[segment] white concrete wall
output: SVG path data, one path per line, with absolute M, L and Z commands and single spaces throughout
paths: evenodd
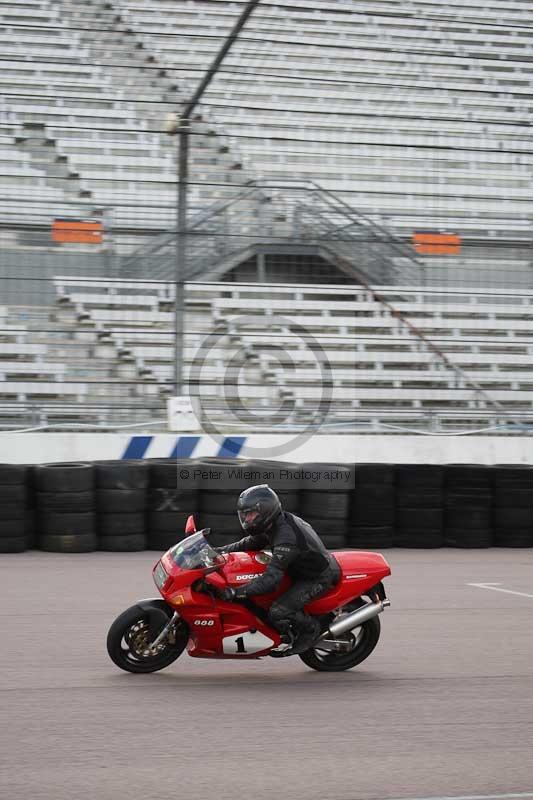
M 509 463 L 533 464 L 533 439 L 528 436 L 505 437 L 472 435 L 454 436 L 413 435 L 409 436 L 365 435 L 323 435 L 317 434 L 288 452 L 281 454 L 275 451 L 282 445 L 287 446 L 287 437 L 282 435 L 252 435 L 244 438 L 239 453 L 240 457 L 263 458 L 296 462 L 332 462 L 345 463 L 368 462 L 411 463 L 476 463 L 480 464 Z M 150 434 L 42 433 L 0 433 L 0 463 L 39 463 L 123 458 L 128 452 L 129 457 L 170 457 L 176 446 L 190 450 L 191 457 L 223 455 L 220 443 L 205 434 L 193 439 L 188 436 L 172 434 Z

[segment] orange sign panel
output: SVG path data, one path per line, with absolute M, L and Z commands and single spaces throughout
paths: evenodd
M 461 251 L 461 238 L 458 234 L 432 233 L 413 233 L 413 244 L 416 251 L 421 254 L 430 255 L 440 255 L 444 254 L 451 255 L 458 255 Z
M 52 224 L 52 240 L 56 242 L 67 243 L 101 244 L 103 240 L 103 225 L 99 222 L 89 222 L 70 220 L 54 220 Z

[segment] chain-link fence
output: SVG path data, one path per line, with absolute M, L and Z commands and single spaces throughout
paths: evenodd
M 467 430 L 528 431 L 531 418 L 533 269 L 531 144 L 527 99 L 533 33 L 520 2 L 505 10 L 482 3 L 458 3 L 444 15 L 441 2 L 382 3 L 379 17 L 371 2 L 258 3 L 213 76 L 187 124 L 186 228 L 178 227 L 178 111 L 186 105 L 247 4 L 151 1 L 136 7 L 96 0 L 89 6 L 65 0 L 23 0 L 15 7 L 0 3 L 1 78 L 0 121 L 0 428 L 112 428 L 122 425 L 165 425 L 166 399 L 179 389 L 199 400 L 204 430 L 302 430 L 311 424 L 333 430 Z

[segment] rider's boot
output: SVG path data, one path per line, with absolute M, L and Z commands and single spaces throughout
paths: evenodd
M 274 657 L 282 657 L 291 649 L 296 637 L 292 630 L 290 623 L 287 621 L 280 621 L 276 623 L 276 629 L 280 635 L 281 643 L 278 647 L 270 652 L 270 655 Z
M 319 622 L 311 617 L 302 613 L 297 625 L 296 632 L 294 628 L 286 630 L 282 634 L 282 642 L 287 642 L 289 646 L 278 650 L 271 651 L 270 655 L 277 657 L 283 657 L 302 653 L 311 648 L 313 644 L 317 641 L 321 633 L 321 628 Z M 292 643 L 288 640 L 292 637 Z
M 309 617 L 304 628 L 300 627 L 299 632 L 293 644 L 287 654 L 297 654 L 302 653 L 310 649 L 320 636 L 321 632 L 321 628 L 319 622 L 313 618 Z

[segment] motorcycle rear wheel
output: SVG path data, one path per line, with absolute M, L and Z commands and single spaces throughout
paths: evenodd
M 188 641 L 188 630 L 185 624 L 179 622 L 170 632 L 168 637 L 159 644 L 154 654 L 147 647 L 149 640 L 149 622 L 147 613 L 138 606 L 132 606 L 117 617 L 110 627 L 107 638 L 107 650 L 110 657 L 117 666 L 126 671 L 133 673 L 150 673 L 163 669 L 175 661 L 183 653 Z
M 319 647 L 314 647 L 299 655 L 300 659 L 308 666 L 318 671 L 334 672 L 348 670 L 362 663 L 374 650 L 379 640 L 381 627 L 379 618 L 375 616 L 351 632 L 354 639 L 352 648 L 347 652 L 341 652 L 321 651 Z M 343 611 L 355 610 L 361 603 L 344 608 Z

